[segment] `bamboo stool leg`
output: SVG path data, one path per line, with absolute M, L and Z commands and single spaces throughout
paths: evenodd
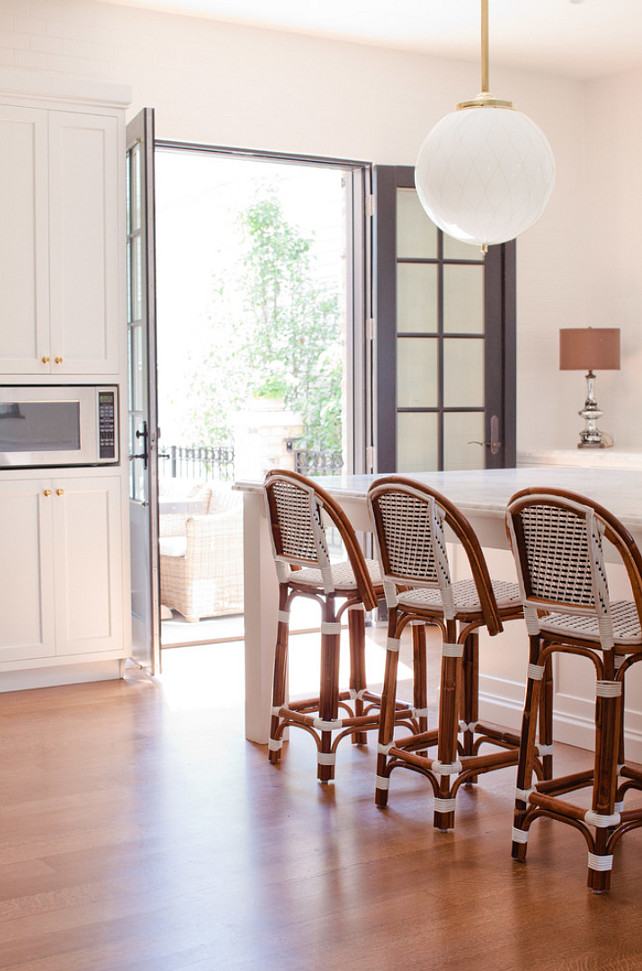
M 350 650 L 350 687 L 358 695 L 366 686 L 365 647 L 365 614 L 363 609 L 359 608 L 348 609 L 349 644 Z M 352 733 L 352 744 L 367 744 L 367 731 Z M 362 699 L 357 697 L 354 702 L 354 714 L 360 717 L 363 713 L 364 705 Z
M 428 731 L 427 700 L 427 672 L 426 649 L 426 631 L 425 624 L 419 621 L 415 621 L 411 625 L 413 649 L 413 706 L 420 713 L 417 717 L 418 732 L 423 733 Z
M 539 729 L 538 734 L 539 742 L 538 747 L 543 769 L 543 779 L 548 780 L 553 779 L 553 690 L 552 657 L 549 657 L 545 666 L 544 675 L 540 691 L 539 712 Z
M 459 676 L 463 646 L 457 643 L 457 629 L 455 621 L 448 620 L 446 624 L 446 637 L 442 649 L 441 676 L 441 687 L 439 705 L 438 766 L 432 770 L 439 776 L 438 795 L 435 801 L 434 826 L 441 831 L 446 831 L 454 826 L 454 800 L 451 793 L 451 775 L 458 776 L 458 750 Z M 439 772 L 438 768 L 448 768 L 450 772 Z
M 619 728 L 621 719 L 621 681 L 597 681 L 596 708 L 596 744 L 592 808 L 594 813 L 602 817 L 613 817 L 617 777 L 617 760 L 620 742 Z M 595 854 L 589 854 L 589 865 L 587 885 L 593 892 L 599 893 L 609 891 L 613 856 L 608 853 L 608 842 L 610 834 L 608 825 L 598 825 L 595 832 Z
M 334 630 L 337 625 L 333 595 L 327 595 L 323 611 L 321 629 L 321 653 L 320 674 L 319 719 L 327 723 L 336 721 L 338 712 L 340 632 Z M 332 744 L 333 732 L 332 728 L 320 728 L 320 747 L 318 753 L 318 780 L 324 784 L 333 780 L 336 754 L 332 752 Z
M 523 863 L 526 857 L 528 832 L 522 829 L 528 803 L 527 791 L 531 788 L 534 766 L 541 679 L 534 676 L 537 672 L 540 650 L 540 637 L 533 634 L 530 638 L 529 666 L 522 723 L 520 749 L 517 773 L 512 850 L 512 858 Z
M 289 593 L 287 584 L 281 584 L 279 588 L 279 619 L 277 629 L 273 678 L 272 711 L 269 743 L 269 761 L 275 765 L 280 761 L 282 745 L 282 739 L 279 729 L 281 721 L 278 711 L 285 703 L 286 697 L 287 671 L 289 632 L 289 621 L 284 619 L 289 612 L 287 610 Z
M 380 721 L 378 739 L 377 772 L 376 778 L 375 801 L 376 805 L 382 808 L 387 805 L 388 798 L 389 778 L 384 775 L 387 763 L 387 757 L 386 750 L 393 740 L 395 723 L 395 706 L 397 687 L 399 636 L 397 629 L 397 608 L 389 607 L 388 634 L 384 680 L 381 699 Z
M 478 722 L 479 660 L 479 635 L 475 630 L 466 637 L 462 662 L 460 717 L 466 726 L 474 725 Z M 463 730 L 462 749 L 464 755 L 474 755 L 474 730 L 467 727 Z M 478 776 L 472 776 L 464 783 L 468 785 L 478 782 Z

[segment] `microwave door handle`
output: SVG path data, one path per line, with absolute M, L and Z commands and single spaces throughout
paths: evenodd
M 137 459 L 143 459 L 144 463 L 144 468 L 146 471 L 148 464 L 148 437 L 147 422 L 143 421 L 143 430 L 137 430 L 135 434 L 137 439 L 143 439 L 143 450 L 141 453 L 129 455 L 130 460 Z

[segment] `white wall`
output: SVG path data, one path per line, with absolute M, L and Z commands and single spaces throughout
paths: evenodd
M 350 158 L 381 163 L 413 164 L 421 141 L 432 125 L 458 101 L 474 96 L 479 88 L 479 65 L 357 45 L 79 0 L 0 0 L 0 65 L 118 81 L 133 85 L 132 115 L 143 104 L 156 107 L 158 138 Z M 492 88 L 497 97 L 510 98 L 546 131 L 557 159 L 557 186 L 544 218 L 518 242 L 518 447 L 574 445 L 580 423 L 574 413 L 581 404 L 581 375 L 559 373 L 557 355 L 558 327 L 587 323 L 588 305 L 596 313 L 592 291 L 587 301 L 586 216 L 592 257 L 594 248 L 584 169 L 584 129 L 587 87 L 579 82 L 492 67 Z M 615 257 L 601 269 L 601 303 L 611 306 Z M 616 412 L 606 380 L 601 387 L 609 418 Z M 622 392 L 622 416 L 635 389 Z M 604 104 L 605 125 L 619 126 Z M 618 231 L 603 218 L 605 232 Z M 589 96 L 599 101 L 600 85 Z M 614 429 L 620 440 L 624 429 Z
M 615 429 L 617 444 L 642 451 L 642 433 L 639 416 L 642 410 L 642 244 L 640 229 L 642 221 L 642 130 L 638 121 L 642 94 L 642 71 L 605 79 L 588 85 L 587 156 L 590 160 L 586 190 L 587 238 L 587 324 L 598 327 L 621 327 L 622 366 L 620 371 L 599 373 L 596 388 L 598 400 L 605 413 L 600 425 L 606 430 Z

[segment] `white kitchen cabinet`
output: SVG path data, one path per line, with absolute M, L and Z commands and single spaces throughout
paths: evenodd
M 122 105 L 92 104 L 86 99 L 73 106 L 61 91 L 60 101 L 6 92 L 5 77 L 0 71 L 0 203 L 5 230 L 0 241 L 0 305 L 3 311 L 0 332 L 0 376 L 36 375 L 46 382 L 75 375 L 74 380 L 119 373 L 123 338 L 124 170 L 124 113 Z
M 125 654 L 124 621 L 122 515 L 122 484 L 119 476 L 94 474 L 79 476 L 55 475 L 36 478 L 20 478 L 14 473 L 5 473 L 0 483 L 0 526 L 4 550 L 0 566 L 0 670 L 15 669 L 17 662 L 40 658 L 44 666 L 57 665 L 83 657 L 121 657 Z

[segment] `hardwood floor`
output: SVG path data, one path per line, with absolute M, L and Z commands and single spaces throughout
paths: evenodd
M 455 832 L 443 835 L 432 828 L 432 802 L 425 780 L 400 770 L 393 776 L 388 810 L 374 808 L 374 740 L 364 749 L 345 743 L 339 748 L 336 785 L 321 787 L 316 781 L 312 739 L 294 731 L 280 768 L 268 765 L 265 748 L 244 741 L 242 714 L 242 644 L 164 651 L 164 675 L 156 682 L 133 670 L 125 680 L 0 695 L 1 752 L 0 780 L 0 969 L 29 971 L 213 971 L 356 969 L 473 969 L 479 971 L 642 968 L 642 832 L 627 834 L 617 850 L 612 893 L 597 897 L 586 890 L 586 846 L 578 832 L 544 819 L 534 824 L 526 867 L 510 861 L 510 840 L 514 769 L 496 772 L 459 796 Z M 586 760 L 586 753 L 560 746 L 560 758 L 574 765 Z M 379 662 L 382 650 L 373 644 L 370 649 Z

